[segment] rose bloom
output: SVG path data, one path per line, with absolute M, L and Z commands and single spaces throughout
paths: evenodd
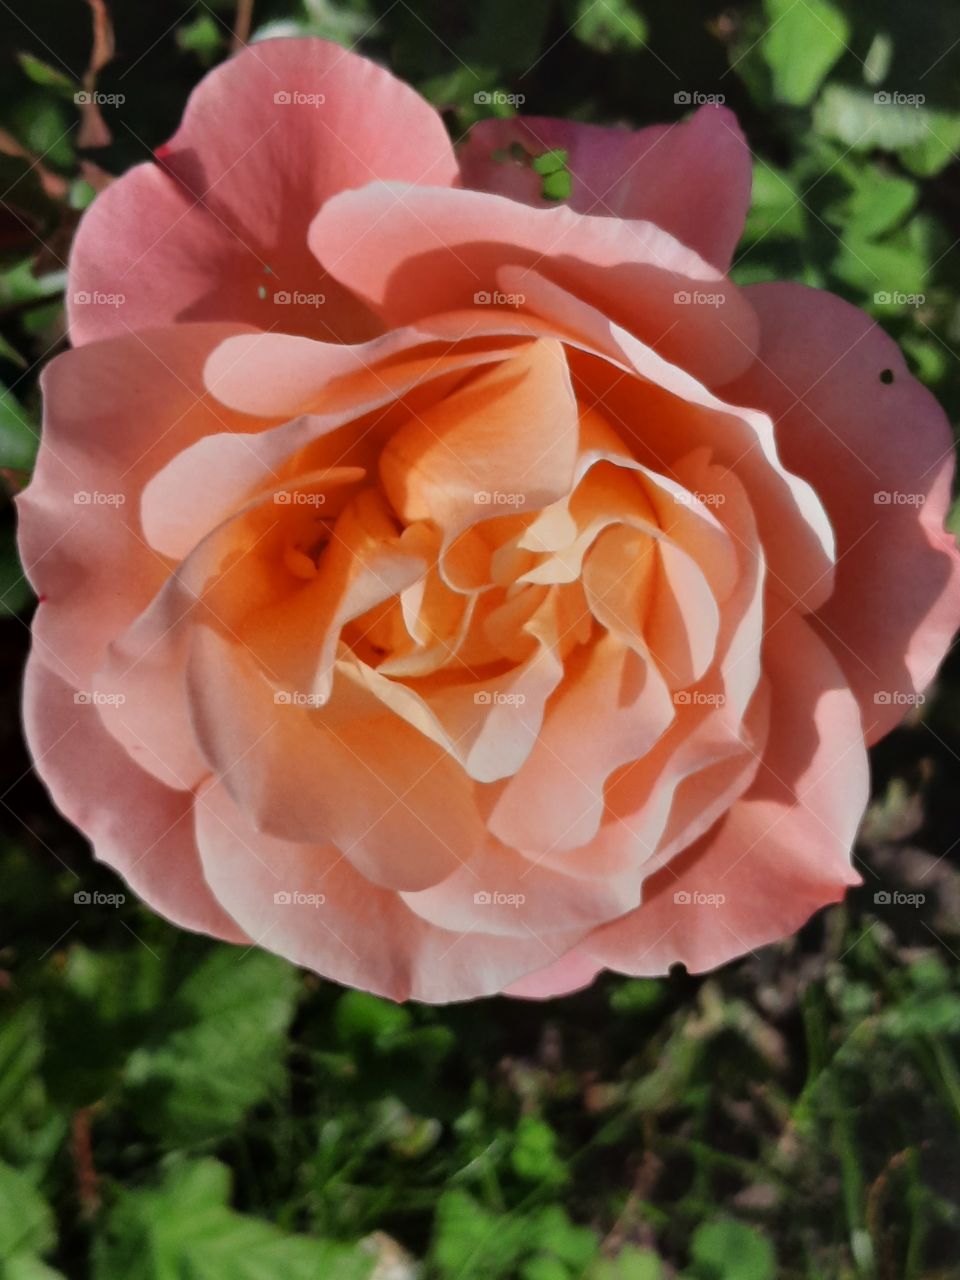
M 726 276 L 748 206 L 752 160 L 732 114 L 710 105 L 684 123 L 635 131 L 535 119 L 482 121 L 456 154 L 434 109 L 376 65 L 319 40 L 261 42 L 210 73 L 191 96 L 180 130 L 154 157 L 111 184 L 83 218 L 73 249 L 68 294 L 71 349 L 45 371 L 46 425 L 35 478 L 21 500 L 23 558 L 39 596 L 25 690 L 28 742 L 56 804 L 147 903 L 183 927 L 271 950 L 332 979 L 396 998 L 443 1002 L 499 992 L 542 997 L 584 987 L 601 969 L 656 976 L 678 962 L 700 972 L 787 935 L 859 880 L 850 852 L 868 796 L 867 745 L 892 729 L 931 679 L 960 618 L 957 551 L 943 527 L 953 469 L 948 422 L 871 319 L 834 296 L 790 283 L 736 288 Z M 537 157 L 564 150 L 570 198 L 545 199 Z

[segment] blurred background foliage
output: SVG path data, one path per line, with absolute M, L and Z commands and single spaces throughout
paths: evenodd
M 927 705 L 874 752 L 875 796 L 858 852 L 865 885 L 794 938 L 704 979 L 677 972 L 662 981 L 605 978 L 584 994 L 544 1004 L 491 1000 L 460 1008 L 399 1007 L 322 981 L 268 956 L 176 932 L 135 902 L 77 908 L 74 893 L 124 890 L 52 809 L 30 772 L 19 734 L 18 686 L 32 601 L 17 564 L 9 501 L 0 522 L 0 635 L 5 663 L 0 855 L 0 1280 L 508 1280 L 867 1280 L 942 1280 L 960 1275 L 960 873 L 957 866 L 960 669 L 950 660 Z M 522 94 L 523 112 L 638 125 L 681 118 L 697 94 L 719 94 L 738 112 L 755 154 L 755 201 L 733 273 L 741 282 L 785 277 L 832 289 L 871 312 L 902 344 L 918 376 L 960 417 L 958 275 L 960 224 L 960 21 L 954 0 L 766 0 L 726 5 L 699 0 L 336 0 L 197 0 L 195 4 L 0 0 L 0 464 L 7 498 L 26 482 L 37 444 L 39 368 L 63 347 L 64 266 L 78 215 L 110 176 L 147 157 L 175 128 L 191 86 L 238 42 L 278 34 L 315 34 L 357 47 L 405 76 L 443 111 L 454 139 L 491 109 L 476 94 Z M 124 99 L 95 113 L 74 100 L 94 86 Z M 884 901 L 898 889 L 923 901 Z

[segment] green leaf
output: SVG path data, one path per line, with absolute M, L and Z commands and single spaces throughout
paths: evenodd
M 23 571 L 13 530 L 9 528 L 3 528 L 0 532 L 0 616 L 15 616 L 24 610 L 33 596 Z
M 653 1009 L 661 1004 L 666 993 L 665 983 L 658 979 L 629 979 L 621 982 L 612 992 L 610 998 L 610 1007 L 613 1012 L 623 1014 L 644 1013 Z
M 842 229 L 849 229 L 861 238 L 874 238 L 889 233 L 901 224 L 916 204 L 919 193 L 918 185 L 908 178 L 884 171 L 874 165 L 858 166 L 850 165 L 845 168 L 845 175 L 851 186 L 850 195 L 827 210 L 827 218 Z
M 775 243 L 803 237 L 805 227 L 805 210 L 796 186 L 788 174 L 759 159 L 754 163 L 752 199 L 743 238 L 745 244 L 750 245 L 763 240 Z
M 0 1280 L 67 1280 L 62 1272 L 54 1270 L 32 1255 L 20 1255 L 0 1265 Z
M 72 140 L 77 122 L 69 119 L 65 106 L 49 95 L 38 90 L 20 98 L 8 115 L 14 135 L 35 155 L 42 156 L 46 165 L 66 169 L 73 163 L 74 155 Z
M 142 1124 L 173 1144 L 194 1142 L 226 1132 L 241 1120 L 245 1112 L 280 1083 L 286 1046 L 285 1033 L 293 1015 L 298 987 L 297 971 L 285 961 L 261 951 L 244 952 L 224 946 L 209 953 L 180 986 L 149 1042 L 130 1056 L 125 1080 Z
M 514 1170 L 524 1180 L 538 1183 L 561 1184 L 567 1179 L 567 1168 L 556 1152 L 556 1133 L 546 1122 L 532 1115 L 521 1117 L 517 1130 L 511 1159 Z
M 28 470 L 32 468 L 39 442 L 37 424 L 33 421 L 13 394 L 0 383 L 0 467 L 18 470 Z
M 531 1233 L 541 1249 L 566 1264 L 574 1275 L 580 1276 L 596 1253 L 598 1242 L 594 1232 L 571 1222 L 563 1206 L 553 1204 L 531 1215 Z
M 643 48 L 648 36 L 648 26 L 645 18 L 634 9 L 631 0 L 577 0 L 573 25 L 573 32 L 585 45 L 602 53 Z
M 193 53 L 204 66 L 211 65 L 217 58 L 225 41 L 226 32 L 222 26 L 214 20 L 210 13 L 203 13 L 191 22 L 178 27 L 176 31 L 176 42 L 184 52 Z
M 924 105 L 900 101 L 888 90 L 871 92 L 832 83 L 826 88 L 813 109 L 813 127 L 821 134 L 841 143 L 852 151 L 867 152 L 877 148 L 897 154 L 903 163 L 918 176 L 933 176 L 952 160 L 960 145 L 960 113 L 929 108 Z
M 52 89 L 72 99 L 77 87 L 76 82 L 62 71 L 44 62 L 29 52 L 18 52 L 17 59 L 28 78 L 41 87 Z
M 691 1259 L 694 1265 L 694 1275 L 700 1280 L 773 1280 L 776 1273 L 776 1256 L 772 1245 L 767 1238 L 745 1224 L 729 1219 L 720 1219 L 697 1227 L 691 1242 Z
M 848 20 L 837 6 L 826 0 L 764 0 L 764 8 L 769 25 L 762 42 L 762 52 L 772 72 L 775 96 L 780 101 L 793 106 L 804 106 L 812 100 L 827 74 L 843 53 L 850 35 Z
M 465 1192 L 454 1190 L 443 1193 L 437 1205 L 432 1252 L 434 1261 L 441 1275 L 452 1280 L 494 1280 L 514 1274 L 518 1262 L 527 1250 L 529 1229 L 528 1221 L 520 1215 L 495 1215 L 488 1212 Z
M 56 1236 L 53 1213 L 43 1197 L 24 1174 L 4 1163 L 0 1163 L 0 1260 L 7 1260 L 22 1254 L 42 1254 L 54 1245 Z
M 365 992 L 355 990 L 347 992 L 338 1000 L 334 1016 L 337 1038 L 344 1047 L 371 1045 L 378 1048 L 409 1028 L 411 1023 L 411 1015 L 407 1009 Z
M 662 1280 L 663 1273 L 660 1259 L 653 1252 L 628 1245 L 616 1258 L 596 1260 L 587 1274 L 587 1280 Z
M 374 1260 L 357 1247 L 283 1232 L 270 1223 L 235 1212 L 228 1205 L 231 1175 L 225 1166 L 212 1159 L 192 1162 L 172 1161 L 160 1187 L 134 1191 L 122 1191 L 93 1250 L 93 1280 L 215 1280 L 362 1280 L 369 1275 Z
M 561 148 L 550 150 L 532 158 L 530 163 L 533 170 L 541 176 L 541 193 L 544 199 L 562 200 L 568 198 L 572 191 L 572 176 L 567 168 L 568 154 L 567 150 Z

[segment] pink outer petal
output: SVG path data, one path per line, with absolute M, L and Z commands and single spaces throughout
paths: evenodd
M 763 409 L 775 419 L 778 445 L 786 465 L 813 485 L 823 501 L 837 535 L 836 589 L 816 614 L 819 625 L 860 702 L 867 739 L 874 742 L 896 724 L 917 694 L 930 682 L 960 623 L 960 559 L 954 538 L 942 529 L 949 505 L 954 461 L 950 428 L 938 402 L 910 375 L 898 346 L 862 312 L 834 296 L 793 284 L 764 284 L 747 290 L 761 318 L 762 345 L 756 366 L 725 393 Z M 892 372 L 892 384 L 880 380 L 884 369 Z
M 604 967 L 575 949 L 563 955 L 545 968 L 523 977 L 506 988 L 504 995 L 530 999 L 546 999 L 579 991 L 591 985 Z
M 344 192 L 330 200 L 312 224 L 308 242 L 326 269 L 370 304 L 388 325 L 414 324 L 445 311 L 473 309 L 480 332 L 490 312 L 523 318 L 523 299 L 497 305 L 498 273 L 507 267 L 535 269 L 657 348 L 659 354 L 713 385 L 729 380 L 751 363 L 756 341 L 755 319 L 741 292 L 702 257 L 650 222 L 587 216 L 565 207 L 533 209 L 502 197 L 479 192 L 408 186 L 397 183 L 373 183 L 359 191 Z M 713 294 L 715 304 L 690 302 Z
M 857 705 L 831 652 L 802 617 L 786 615 L 768 638 L 767 668 L 773 685 L 771 732 L 763 762 L 754 783 L 716 828 L 653 876 L 645 886 L 643 905 L 623 918 L 594 932 L 577 950 L 604 966 L 635 975 L 662 974 L 677 961 L 699 973 L 794 932 L 817 909 L 842 897 L 846 888 L 860 881 L 850 862 L 850 852 L 868 796 L 868 767 Z M 723 895 L 722 904 L 697 902 L 697 895 Z
M 529 205 L 551 206 L 541 195 L 542 180 L 523 159 L 510 158 L 510 147 L 518 145 L 532 157 L 554 149 L 565 149 L 573 188 L 568 204 L 578 212 L 649 221 L 663 228 L 721 270 L 727 270 L 744 225 L 750 200 L 752 169 L 749 148 L 733 112 L 721 106 L 703 106 L 688 121 L 670 126 L 654 126 L 637 131 L 535 117 L 482 121 L 472 127 L 466 143 L 458 153 L 463 184 L 469 188 L 505 195 Z
M 210 434 L 255 429 L 257 419 L 236 414 L 205 393 L 201 373 L 206 356 L 224 338 L 244 331 L 238 326 L 194 325 L 132 334 L 57 357 L 43 373 L 45 415 L 42 446 L 31 484 L 18 499 L 20 552 L 31 583 L 43 600 L 33 620 L 34 643 L 43 661 L 79 690 L 86 690 L 108 644 L 134 621 L 167 579 L 171 565 L 147 545 L 140 523 L 140 494 L 148 478 L 194 441 Z
M 113 740 L 101 723 L 94 705 L 74 702 L 74 690 L 46 667 L 34 651 L 27 665 L 24 696 L 24 714 L 27 738 L 37 771 L 44 781 L 58 809 L 91 840 L 97 858 L 114 868 L 153 909 L 178 925 L 235 942 L 249 942 L 248 937 L 221 909 L 204 880 L 193 838 L 193 795 L 168 789 L 139 769 Z
M 213 70 L 191 94 L 180 129 L 161 151 L 161 164 L 137 166 L 106 189 L 82 220 L 71 254 L 68 311 L 72 340 L 78 345 L 133 328 L 186 320 L 225 319 L 355 341 L 377 331 L 366 309 L 319 269 L 306 244 L 307 227 L 319 208 L 334 193 L 385 178 L 447 187 L 456 179 L 457 165 L 442 120 L 416 93 L 374 63 L 317 38 L 258 42 Z M 324 294 L 325 302 L 274 303 L 275 293 Z M 82 296 L 123 295 L 122 305 L 77 300 Z M 298 94 L 324 97 L 317 106 L 295 98 Z
M 522 929 L 519 936 L 492 936 L 483 930 L 483 907 L 475 908 L 470 927 L 439 929 L 409 909 L 401 896 L 370 882 L 333 848 L 289 843 L 264 835 L 252 828 L 222 787 L 214 786 L 200 797 L 196 806 L 197 840 L 207 878 L 219 900 L 257 943 L 326 977 L 400 1001 L 412 999 L 436 1004 L 497 994 L 514 981 L 549 964 L 566 945 Z M 316 906 L 294 900 L 297 893 L 324 897 Z

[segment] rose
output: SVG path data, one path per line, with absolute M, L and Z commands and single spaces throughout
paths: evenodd
M 83 219 L 72 254 L 68 296 L 123 290 L 124 308 L 70 307 L 72 350 L 47 369 L 45 442 L 21 512 L 23 557 L 39 594 L 25 712 L 33 756 L 57 803 L 147 902 L 181 925 L 274 950 L 335 979 L 400 998 L 446 1001 L 503 990 L 541 996 L 585 985 L 601 968 L 654 975 L 678 960 L 699 971 L 787 934 L 858 880 L 849 853 L 867 794 L 866 744 L 889 729 L 932 676 L 957 623 L 957 552 L 942 528 L 951 475 L 945 418 L 878 327 L 834 296 L 787 284 L 735 289 L 725 275 L 748 206 L 750 154 L 730 112 L 711 105 L 682 124 L 635 133 L 538 119 L 481 122 L 456 160 L 435 112 L 381 69 L 320 41 L 265 41 L 214 71 L 195 91 L 172 143 L 106 189 Z M 570 175 L 571 199 L 551 208 L 530 159 L 549 150 Z M 878 489 L 923 494 L 919 504 L 876 506 Z M 77 489 L 122 495 L 123 502 L 76 505 Z M 325 103 L 275 102 L 278 84 Z M 517 306 L 475 306 L 477 295 L 519 298 Z

